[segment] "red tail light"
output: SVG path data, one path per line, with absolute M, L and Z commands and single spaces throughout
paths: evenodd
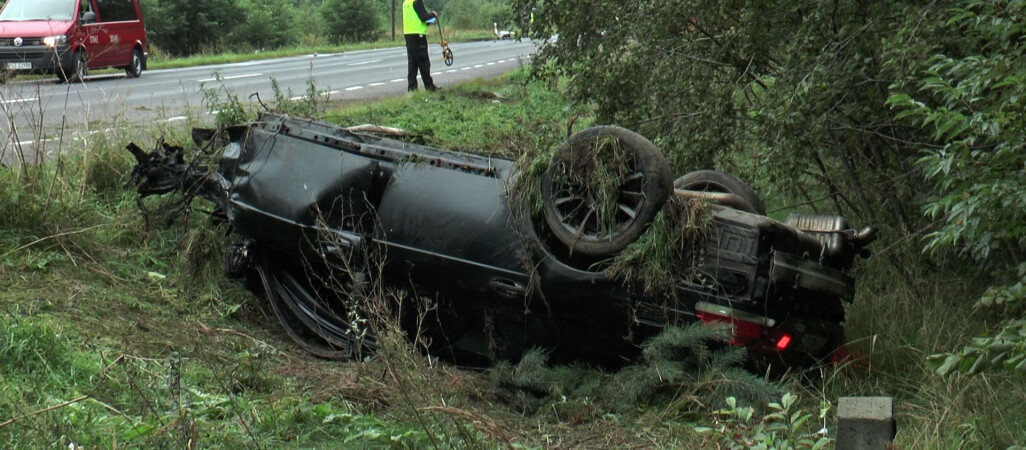
M 791 336 L 786 334 L 782 334 L 782 336 L 777 340 L 776 345 L 777 349 L 782 351 L 786 349 L 790 344 L 792 340 Z
M 761 347 L 767 350 L 774 349 L 778 351 L 784 351 L 789 347 L 793 340 L 792 336 L 781 331 L 772 329 L 776 322 L 771 319 L 721 306 L 700 301 L 696 306 L 696 314 L 701 323 L 723 323 L 730 324 L 732 337 L 729 344 L 737 346 L 752 346 L 764 338 L 768 338 Z

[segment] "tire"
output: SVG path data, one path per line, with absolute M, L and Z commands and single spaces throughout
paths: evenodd
M 59 73 L 60 78 L 66 83 L 83 82 L 88 73 L 88 64 L 85 52 L 79 50 L 74 53 L 72 66 L 67 68 L 60 68 Z
M 688 190 L 708 192 L 727 193 L 736 195 L 742 202 L 738 209 L 755 214 L 766 215 L 766 207 L 758 196 L 750 186 L 733 176 L 722 172 L 711 170 L 702 170 L 686 174 L 674 181 L 674 188 Z
M 361 338 L 353 335 L 353 329 L 347 320 L 323 302 L 322 298 L 311 289 L 304 275 L 296 273 L 298 269 L 288 266 L 288 256 L 260 252 L 258 257 L 259 263 L 255 268 L 265 296 L 286 332 L 293 340 L 305 350 L 318 357 L 336 360 L 349 360 L 376 351 L 377 345 L 373 338 L 369 336 Z
M 137 48 L 133 50 L 131 59 L 129 65 L 125 67 L 126 76 L 129 78 L 139 78 L 143 71 L 143 59 L 142 52 Z
M 612 256 L 637 239 L 664 205 L 672 189 L 669 166 L 665 158 L 650 141 L 638 134 L 619 127 L 606 126 L 590 128 L 574 135 L 558 149 L 541 181 L 544 218 L 549 231 L 573 253 L 596 257 Z

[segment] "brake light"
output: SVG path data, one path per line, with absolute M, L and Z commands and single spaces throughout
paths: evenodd
M 762 352 L 785 351 L 793 342 L 793 336 L 779 329 L 774 329 L 776 322 L 772 319 L 723 306 L 700 301 L 695 308 L 698 319 L 703 323 L 722 323 L 730 325 L 731 333 L 730 344 L 736 346 L 745 346 L 751 349 Z
M 791 336 L 787 335 L 788 334 L 784 334 L 776 341 L 776 348 L 782 351 L 786 349 L 790 344 L 792 340 Z

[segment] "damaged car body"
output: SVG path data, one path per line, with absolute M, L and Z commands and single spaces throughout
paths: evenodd
M 875 238 L 875 228 L 854 229 L 840 216 L 791 215 L 782 223 L 766 216 L 763 204 L 743 182 L 720 172 L 699 171 L 673 181 L 664 157 L 643 137 L 618 127 L 595 127 L 576 134 L 558 149 L 543 173 L 528 172 L 513 160 L 443 150 L 319 122 L 266 113 L 248 125 L 214 131 L 194 131 L 194 138 L 211 164 L 187 163 L 182 149 L 164 145 L 149 153 L 129 145 L 138 163 L 129 184 L 143 197 L 178 192 L 188 201 L 197 196 L 210 201 L 237 239 L 225 254 L 227 275 L 248 276 L 267 300 L 288 334 L 304 349 L 325 358 L 348 359 L 374 347 L 352 315 L 375 285 L 401 289 L 436 302 L 431 319 L 410 326 L 410 333 L 425 333 L 432 352 L 463 364 L 486 364 L 497 359 L 514 360 L 531 347 L 547 349 L 552 362 L 583 361 L 614 367 L 637 357 L 640 343 L 668 326 L 702 321 L 730 323 L 733 344 L 747 348 L 751 359 L 786 365 L 807 364 L 827 357 L 844 342 L 844 304 L 854 298 L 853 262 Z M 692 199 L 706 205 L 706 229 L 692 278 L 676 280 L 668 291 L 654 291 L 609 272 L 605 263 L 641 237 L 670 199 Z M 606 183 L 612 195 L 594 191 L 595 153 L 607 141 L 624 150 L 623 169 Z M 517 185 L 537 187 L 537 196 L 516 194 Z

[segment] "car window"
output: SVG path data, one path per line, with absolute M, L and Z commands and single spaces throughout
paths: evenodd
M 0 15 L 0 20 L 13 21 L 48 20 L 71 20 L 74 14 L 75 2 L 67 0 L 10 0 Z
M 90 0 L 80 0 L 79 12 L 79 16 L 80 16 L 87 12 L 91 12 L 92 10 L 92 5 Z
M 138 19 L 135 8 L 131 0 L 97 0 L 97 7 L 100 22 L 134 21 Z

